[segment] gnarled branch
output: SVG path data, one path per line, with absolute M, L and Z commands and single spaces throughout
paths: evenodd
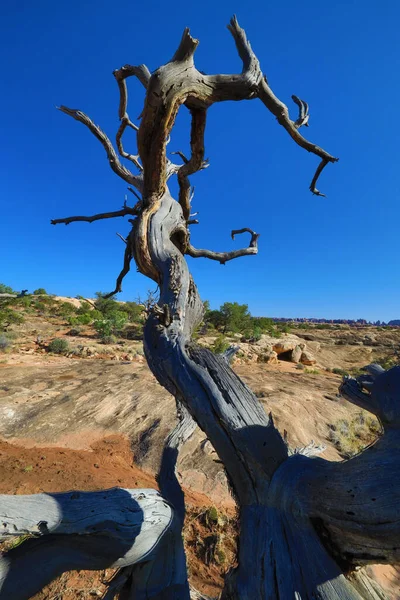
M 247 227 L 239 230 L 234 230 L 230 233 L 233 240 L 236 235 L 246 232 L 251 233 L 251 238 L 249 246 L 246 248 L 225 252 L 216 252 L 206 249 L 196 249 L 188 242 L 185 253 L 194 258 L 198 258 L 202 257 L 217 261 L 223 264 L 233 259 L 244 256 L 257 254 L 258 250 L 258 239 L 259 235 Z
M 106 213 L 100 213 L 95 215 L 89 216 L 73 216 L 65 218 L 51 220 L 51 225 L 61 224 L 65 224 L 67 225 L 73 222 L 87 222 L 91 223 L 98 220 L 106 219 L 110 218 L 123 217 L 129 215 L 138 215 L 138 210 L 134 207 L 129 207 L 125 206 L 124 208 L 118 211 L 114 211 Z
M 110 166 L 115 173 L 124 180 L 135 187 L 140 190 L 142 189 L 142 180 L 140 176 L 135 176 L 121 163 L 109 138 L 85 113 L 77 109 L 72 109 L 60 105 L 59 110 L 72 117 L 76 120 L 85 125 L 101 143 L 106 151 Z
M 135 66 L 127 65 L 119 69 L 118 69 L 113 72 L 115 78 L 118 84 L 120 93 L 119 116 L 121 123 L 116 136 L 116 142 L 118 150 L 121 156 L 131 161 L 139 170 L 143 170 L 143 168 L 139 161 L 139 155 L 135 155 L 125 152 L 122 142 L 122 136 L 127 126 L 138 132 L 139 127 L 133 124 L 129 117 L 127 110 L 128 92 L 127 94 L 126 78 L 134 75 L 141 81 L 146 89 L 150 78 L 150 73 L 145 65 Z

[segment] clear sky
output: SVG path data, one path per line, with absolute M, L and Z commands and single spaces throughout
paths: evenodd
M 53 294 L 92 296 L 96 290 L 111 291 L 122 263 L 123 244 L 115 233 L 127 234 L 130 225 L 122 218 L 93 224 L 49 225 L 52 218 L 120 209 L 127 187 L 109 168 L 102 147 L 83 126 L 55 109 L 62 104 L 85 111 L 112 137 L 117 129 L 118 89 L 111 72 L 124 64 L 147 64 L 151 71 L 171 59 L 186 25 L 200 42 L 195 59 L 198 68 L 209 73 L 241 71 L 241 64 L 226 25 L 234 12 L 245 30 L 275 93 L 288 104 L 294 118 L 297 113 L 290 97 L 294 93 L 310 104 L 310 127 L 302 130 L 307 137 L 341 160 L 325 169 L 318 186 L 328 198 L 313 197 L 307 189 L 319 159 L 296 146 L 260 101 L 222 103 L 209 109 L 205 150 L 212 166 L 191 178 L 197 190 L 192 208 L 199 211 L 200 225 L 192 227 L 192 244 L 222 251 L 248 244 L 246 235 L 232 243 L 229 230 L 248 226 L 260 232 L 259 255 L 240 258 L 223 266 L 205 259 L 189 260 L 202 296 L 215 308 L 225 301 L 247 302 L 254 315 L 341 318 L 400 319 L 400 210 L 399 193 L 400 3 L 393 0 L 287 1 L 283 2 L 206 0 L 189 2 L 79 0 L 1 0 L 0 5 L 0 45 L 2 88 L 0 99 L 1 160 L 0 165 L 0 280 L 18 289 L 44 287 Z M 120 299 L 133 299 L 155 286 L 134 270 L 125 281 Z M 179 115 L 169 150 L 188 150 L 189 118 L 184 109 Z M 139 116 L 143 103 L 143 88 L 130 79 L 130 117 Z M 130 147 L 135 148 L 134 135 L 130 136 Z

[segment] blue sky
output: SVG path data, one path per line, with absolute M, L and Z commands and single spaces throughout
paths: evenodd
M 43 287 L 60 295 L 93 295 L 96 290 L 110 291 L 122 264 L 123 244 L 115 234 L 129 232 L 129 224 L 122 219 L 90 224 L 51 227 L 50 218 L 120 209 L 127 187 L 109 168 L 102 147 L 83 126 L 56 110 L 61 103 L 87 112 L 111 137 L 117 130 L 118 89 L 111 72 L 125 63 L 146 64 L 152 70 L 171 59 L 186 25 L 200 42 L 195 58 L 198 69 L 211 73 L 240 71 L 241 64 L 226 25 L 234 12 L 245 30 L 275 93 L 296 113 L 290 97 L 293 93 L 309 102 L 311 118 L 306 136 L 341 160 L 325 169 L 318 186 L 328 198 L 313 197 L 307 189 L 319 159 L 297 147 L 259 101 L 218 104 L 209 110 L 205 150 L 212 166 L 191 178 L 197 190 L 192 208 L 199 211 L 200 225 L 192 227 L 192 244 L 222 251 L 247 244 L 246 235 L 232 243 L 229 230 L 248 226 L 260 232 L 258 256 L 241 258 L 223 266 L 205 259 L 189 260 L 202 296 L 215 308 L 225 301 L 247 303 L 255 315 L 383 319 L 400 318 L 400 250 L 399 153 L 400 41 L 398 34 L 400 3 L 392 1 L 350 0 L 272 3 L 258 0 L 248 3 L 234 1 L 168 2 L 103 1 L 3 0 L 0 4 L 0 43 L 3 89 L 0 99 L 1 163 L 0 280 L 18 289 Z M 120 299 L 134 299 L 155 286 L 134 270 L 125 281 Z M 188 111 L 180 111 L 169 149 L 187 151 L 189 139 Z M 143 106 L 143 88 L 131 80 L 129 114 L 136 118 Z M 133 135 L 129 147 L 136 148 Z

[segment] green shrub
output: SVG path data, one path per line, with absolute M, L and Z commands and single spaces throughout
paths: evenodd
M 343 377 L 348 376 L 348 372 L 345 370 L 344 369 L 335 367 L 336 368 L 333 368 L 331 372 L 335 374 L 339 375 Z
M 76 314 L 77 310 L 75 306 L 72 304 L 68 302 L 62 301 L 58 306 L 58 314 L 64 318 L 65 318 L 70 315 L 75 314 Z
M 120 304 L 112 297 L 108 298 L 104 298 L 103 292 L 96 292 L 96 296 L 97 298 L 94 303 L 96 309 L 102 313 L 102 315 L 106 316 L 114 312 L 118 312 L 120 309 Z
M 17 325 L 23 323 L 24 319 L 22 315 L 16 311 L 7 307 L 0 309 L 0 327 L 4 332 L 10 325 Z
M 261 338 L 263 333 L 261 328 L 257 326 L 253 326 L 253 328 L 250 328 L 244 331 L 243 334 L 242 339 L 246 341 L 255 342 L 259 341 Z
M 54 338 L 50 343 L 48 347 L 48 351 L 58 354 L 63 354 L 69 351 L 69 344 L 67 340 L 63 338 Z
M 85 313 L 81 314 L 78 314 L 75 318 L 76 324 L 84 325 L 88 325 L 93 322 L 93 319 L 91 314 L 89 313 Z
M 32 293 L 35 295 L 47 295 L 47 293 L 45 289 L 43 288 L 39 288 L 37 289 Z
M 391 354 L 391 355 L 384 356 L 374 359 L 374 363 L 378 364 L 383 368 L 387 370 L 391 368 L 400 364 L 400 358 L 399 356 L 395 354 Z
M 93 324 L 96 331 L 101 338 L 116 334 L 123 328 L 127 321 L 127 317 L 126 313 L 119 311 L 115 311 L 113 312 L 109 312 L 107 316 L 101 319 L 95 320 Z
M 80 307 L 76 310 L 77 314 L 87 314 L 92 312 L 93 311 L 93 307 L 90 303 L 86 301 L 82 301 Z
M 229 347 L 230 345 L 225 336 L 223 335 L 219 335 L 214 342 L 210 349 L 216 354 L 221 354 L 225 352 Z
M 309 374 L 316 375 L 320 373 L 320 371 L 318 369 L 306 368 L 304 369 L 304 373 Z
M 0 293 L 4 293 L 11 294 L 17 293 L 11 287 L 6 285 L 2 283 L 0 283 Z
M 34 308 L 40 312 L 45 312 L 47 307 L 46 304 L 40 301 L 36 301 L 34 304 Z
M 119 311 L 125 312 L 127 314 L 129 322 L 134 323 L 139 323 L 143 322 L 143 312 L 144 314 L 143 306 L 135 302 L 127 302 L 124 304 L 119 305 Z
M 24 297 L 16 298 L 15 299 L 13 302 L 14 305 L 18 305 L 26 309 L 30 308 L 32 304 L 32 298 L 28 296 L 22 296 Z

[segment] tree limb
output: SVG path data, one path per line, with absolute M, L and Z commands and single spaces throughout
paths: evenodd
M 184 494 L 176 476 L 176 465 L 180 448 L 191 437 L 197 426 L 197 425 L 184 405 L 177 397 L 176 401 L 177 409 L 178 423 L 174 429 L 167 438 L 164 447 L 159 473 L 157 479 L 161 494 L 173 505 L 177 515 L 183 525 L 185 514 L 185 509 Z
M 372 364 L 365 368 L 369 375 L 362 374 L 356 378 L 346 377 L 341 386 L 340 391 L 343 396 L 350 401 L 376 415 L 384 425 L 400 425 L 400 366 L 396 366 L 385 372 L 379 365 Z
M 73 216 L 65 218 L 51 220 L 51 225 L 61 224 L 65 224 L 67 225 L 73 222 L 87 222 L 91 223 L 95 221 L 105 219 L 119 217 L 123 217 L 129 215 L 133 215 L 133 216 L 138 214 L 138 210 L 134 208 L 125 207 L 119 211 L 110 212 L 106 213 L 101 213 L 91 216 Z
M 300 99 L 295 95 L 292 95 L 292 100 L 296 103 L 299 108 L 299 116 L 297 120 L 296 120 L 294 124 L 296 128 L 300 128 L 302 126 L 308 126 L 309 114 L 309 109 L 308 104 L 304 101 Z
M 28 496 L 0 496 L 1 537 L 28 535 L 34 536 L 0 558 L 0 600 L 26 600 L 64 571 L 75 569 L 90 569 L 97 570 L 112 567 L 131 565 L 143 561 L 153 561 L 157 556 L 162 537 L 173 527 L 173 508 L 154 490 L 126 490 L 115 488 L 96 492 L 84 492 L 76 491 L 59 494 L 40 494 Z
M 108 160 L 111 168 L 115 173 L 125 181 L 135 187 L 140 191 L 142 188 L 142 177 L 133 175 L 120 161 L 111 142 L 105 133 L 84 113 L 76 109 L 72 109 L 60 105 L 59 110 L 72 117 L 76 120 L 85 125 L 101 143 L 106 151 Z
M 244 31 L 239 25 L 237 19 L 233 16 L 228 27 L 234 39 L 239 55 L 243 62 L 243 69 L 241 75 L 223 75 L 205 76 L 204 81 L 214 90 L 206 104 L 227 100 L 235 100 L 259 98 L 277 119 L 279 124 L 285 129 L 296 143 L 301 147 L 323 159 L 317 169 L 310 186 L 312 193 L 322 196 L 324 195 L 316 189 L 317 180 L 326 164 L 339 160 L 321 148 L 309 141 L 298 132 L 299 126 L 308 124 L 308 104 L 300 100 L 301 106 L 299 118 L 294 123 L 290 118 L 287 106 L 276 97 L 269 85 L 266 77 L 262 72 L 259 62 L 253 51 Z
M 132 123 L 127 112 L 127 105 L 128 95 L 126 82 L 126 78 L 133 75 L 139 78 L 146 88 L 150 77 L 150 73 L 145 65 L 137 67 L 125 65 L 126 66 L 116 70 L 113 73 L 118 85 L 120 93 L 119 116 L 121 123 L 116 136 L 116 142 L 118 150 L 121 156 L 131 161 L 141 172 L 143 168 L 139 161 L 139 155 L 135 155 L 125 152 L 122 142 L 122 136 L 125 130 L 128 126 L 136 131 L 140 128 Z
M 202 257 L 217 261 L 223 264 L 231 260 L 242 256 L 258 254 L 258 245 L 257 243 L 259 235 L 247 227 L 239 230 L 234 230 L 230 233 L 233 240 L 235 235 L 247 232 L 251 234 L 251 238 L 249 247 L 227 252 L 216 252 L 206 249 L 196 249 L 189 242 L 184 253 L 194 258 Z
M 124 278 L 130 270 L 130 266 L 131 262 L 134 257 L 134 226 L 126 239 L 126 246 L 124 254 L 124 258 L 123 267 L 120 273 L 117 278 L 116 283 L 115 289 L 111 292 L 105 295 L 104 298 L 109 298 L 122 291 L 122 282 Z M 130 220 L 131 223 L 134 224 L 134 220 Z
M 191 148 L 191 157 L 188 161 L 181 152 L 178 152 L 185 164 L 179 168 L 177 176 L 180 188 L 179 195 L 179 203 L 181 204 L 184 217 L 188 222 L 190 215 L 191 188 L 188 176 L 208 166 L 204 159 L 204 137 L 206 121 L 206 110 L 191 108 L 192 121 L 191 126 L 191 138 L 190 142 Z

